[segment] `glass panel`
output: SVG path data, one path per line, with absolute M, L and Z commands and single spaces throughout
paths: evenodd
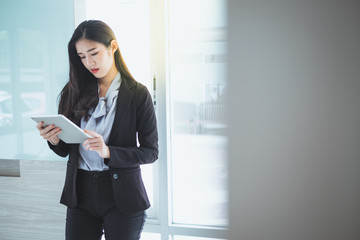
M 154 233 L 142 232 L 141 234 L 141 238 L 139 239 L 144 240 L 161 240 L 161 235 L 158 233 Z
M 120 50 L 127 65 L 131 73 L 137 81 L 145 85 L 151 93 L 152 85 L 152 78 L 150 68 L 150 50 L 149 27 L 149 2 L 141 0 L 129 0 L 125 1 L 111 0 L 103 0 L 100 5 L 98 0 L 86 0 L 86 19 L 100 19 L 108 24 L 113 30 L 118 41 Z M 152 206 L 147 212 L 148 219 L 158 219 L 158 215 L 156 199 L 158 188 L 154 188 L 157 184 L 156 177 L 153 173 L 155 168 L 157 168 L 157 163 L 154 164 L 141 166 L 143 178 Z M 136 19 L 136 21 L 130 20 L 132 19 Z
M 9 32 L 3 29 L 0 33 L 0 87 L 1 85 L 0 92 L 0 123 L 1 135 L 8 131 L 7 129 L 11 128 L 13 124 L 13 115 L 12 111 L 13 107 L 12 98 L 11 94 L 7 88 L 6 90 L 6 86 L 9 86 L 11 81 L 10 72 L 10 39 Z
M 0 83 L 10 82 L 10 60 L 9 62 L 10 56 L 10 40 L 9 32 L 5 30 L 0 30 Z M 3 90 L 2 87 L 1 90 Z
M 175 235 L 173 238 L 173 240 L 225 240 L 223 239 L 213 238 L 209 238 L 197 237 L 185 236 Z
M 57 113 L 57 97 L 61 89 L 67 80 L 68 70 L 67 44 L 74 28 L 73 5 L 73 0 L 59 1 L 49 1 L 45 0 L 33 2 L 29 1 L 4 1 L 0 10 L 0 140 L 0 158 L 5 159 L 57 160 L 61 159 L 49 149 L 46 142 L 39 136 L 39 132 L 35 127 L 36 123 L 29 116 L 40 114 L 52 114 Z
M 170 0 L 169 8 L 170 28 L 170 76 L 169 83 L 170 87 L 171 117 L 170 139 L 171 155 L 171 177 L 173 223 L 219 226 L 227 225 L 227 170 L 226 159 L 227 139 L 225 132 L 227 126 L 224 118 L 225 112 L 224 98 L 226 94 L 226 38 L 226 0 L 203 0 L 199 1 L 183 0 Z

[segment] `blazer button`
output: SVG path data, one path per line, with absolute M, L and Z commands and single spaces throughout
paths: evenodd
M 118 175 L 117 174 L 113 174 L 113 179 L 116 179 L 114 180 L 118 179 Z

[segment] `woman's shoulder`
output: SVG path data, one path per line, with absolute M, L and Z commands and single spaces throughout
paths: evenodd
M 148 88 L 143 84 L 133 79 L 128 78 L 124 78 L 123 81 L 125 81 L 127 85 L 128 85 L 130 89 L 132 89 L 137 92 L 148 92 Z

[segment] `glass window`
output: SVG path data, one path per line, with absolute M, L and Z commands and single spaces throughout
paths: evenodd
M 157 233 L 153 233 L 143 232 L 141 234 L 141 239 L 146 240 L 161 240 L 161 235 Z
M 48 147 L 46 142 L 40 137 L 34 121 L 30 119 L 32 115 L 57 113 L 57 96 L 67 80 L 68 70 L 67 44 L 74 28 L 74 13 L 72 0 L 60 1 L 37 1 L 35 5 L 32 1 L 5 1 L 0 9 L 0 130 L 0 146 L 6 146 L 6 151 L 0 150 L 0 158 L 5 159 L 57 160 L 63 159 L 53 153 Z M 40 5 L 42 10 L 38 11 Z M 61 17 L 54 17 L 54 14 Z
M 176 235 L 171 239 L 176 240 L 223 240 L 225 239 L 212 238 L 208 238 L 198 237 L 186 236 Z
M 9 72 L 10 68 L 10 60 L 9 62 L 10 56 L 10 44 L 9 40 L 10 36 L 9 37 L 9 32 L 5 30 L 1 30 L 0 33 L 0 82 L 8 82 L 11 80 L 8 78 L 4 77 L 5 74 L 3 73 Z
M 226 127 L 225 114 L 225 98 L 227 86 L 226 79 L 226 41 L 225 37 L 226 31 L 226 1 L 221 0 L 201 1 L 181 0 L 169 1 L 169 43 L 170 47 L 169 54 L 170 116 L 171 121 L 169 148 L 171 148 L 171 166 L 172 222 L 176 224 L 189 224 L 215 226 L 227 226 L 227 167 L 226 162 L 227 138 L 225 134 Z

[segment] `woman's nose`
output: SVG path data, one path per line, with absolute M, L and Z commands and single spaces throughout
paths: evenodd
M 91 57 L 87 57 L 86 59 L 86 63 L 89 67 L 90 66 L 94 65 L 94 61 Z

